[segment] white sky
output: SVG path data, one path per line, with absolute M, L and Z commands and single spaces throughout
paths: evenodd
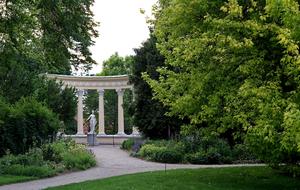
M 95 41 L 95 45 L 91 49 L 94 58 L 98 65 L 93 67 L 93 69 L 89 73 L 93 74 L 101 72 L 102 62 L 107 59 L 116 52 L 118 52 L 120 56 L 133 55 L 134 53 L 133 48 L 137 48 L 141 46 L 141 43 L 149 37 L 149 33 L 148 26 L 146 23 L 146 15 L 151 15 L 152 5 L 158 0 L 95 0 L 95 3 L 93 9 L 95 16 L 96 21 L 100 22 L 100 26 L 97 28 L 99 33 L 99 37 Z M 145 15 L 140 13 L 140 8 L 146 11 Z

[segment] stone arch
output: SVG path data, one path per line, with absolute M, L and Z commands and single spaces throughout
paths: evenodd
M 109 137 L 113 135 L 105 135 L 104 116 L 104 96 L 105 90 L 112 89 L 116 90 L 118 97 L 118 133 L 113 137 L 124 137 L 137 136 L 138 134 L 137 130 L 134 127 L 132 135 L 126 135 L 124 131 L 124 120 L 123 101 L 124 89 L 133 89 L 133 85 L 129 84 L 129 75 L 105 76 L 76 76 L 66 75 L 46 74 L 47 78 L 56 80 L 62 82 L 63 86 L 67 86 L 74 87 L 77 91 L 78 98 L 77 111 L 77 134 L 71 136 L 76 137 L 86 137 L 83 132 L 83 102 L 82 98 L 84 90 L 92 89 L 98 91 L 99 95 L 99 132 L 97 137 Z

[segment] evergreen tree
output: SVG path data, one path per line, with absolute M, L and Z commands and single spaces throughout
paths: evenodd
M 135 100 L 133 106 L 134 125 L 138 127 L 141 132 L 146 136 L 154 139 L 159 138 L 168 138 L 171 134 L 174 135 L 179 132 L 179 128 L 182 123 L 178 118 L 166 116 L 168 109 L 164 107 L 162 103 L 157 100 L 154 100 L 151 88 L 142 78 L 142 73 L 146 72 L 150 75 L 152 79 L 158 80 L 160 74 L 156 71 L 158 67 L 164 66 L 165 59 L 159 52 L 156 47 L 156 38 L 152 35 L 146 42 L 144 42 L 141 48 L 135 50 L 136 55 L 134 57 L 133 72 L 132 70 L 131 82 L 134 86 L 134 98 Z

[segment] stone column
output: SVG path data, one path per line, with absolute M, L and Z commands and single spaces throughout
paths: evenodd
M 85 134 L 83 132 L 83 103 L 82 99 L 83 93 L 85 91 L 81 90 L 78 90 L 77 93 L 78 97 L 77 112 L 77 135 L 81 135 Z
M 123 100 L 124 90 L 122 89 L 116 89 L 116 91 L 118 95 L 118 133 L 116 134 L 121 135 L 125 135 L 124 130 L 124 117 L 123 104 Z
M 136 126 L 132 126 L 132 134 L 130 135 L 135 136 L 139 136 L 140 134 L 137 127 Z M 135 98 L 134 87 L 133 85 L 130 89 L 131 89 L 132 95 L 132 102 L 135 102 Z
M 99 91 L 98 89 L 99 97 L 99 133 L 97 134 L 101 135 L 105 135 L 105 129 L 104 125 L 105 127 L 104 112 L 104 89 L 100 89 Z

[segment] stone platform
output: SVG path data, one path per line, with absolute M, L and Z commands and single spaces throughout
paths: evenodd
M 96 144 L 105 145 L 119 145 L 123 143 L 123 141 L 127 140 L 130 138 L 140 138 L 140 136 L 138 135 L 97 135 L 96 138 Z M 83 144 L 87 144 L 87 135 L 64 135 L 61 137 L 66 138 L 72 138 L 77 143 Z

